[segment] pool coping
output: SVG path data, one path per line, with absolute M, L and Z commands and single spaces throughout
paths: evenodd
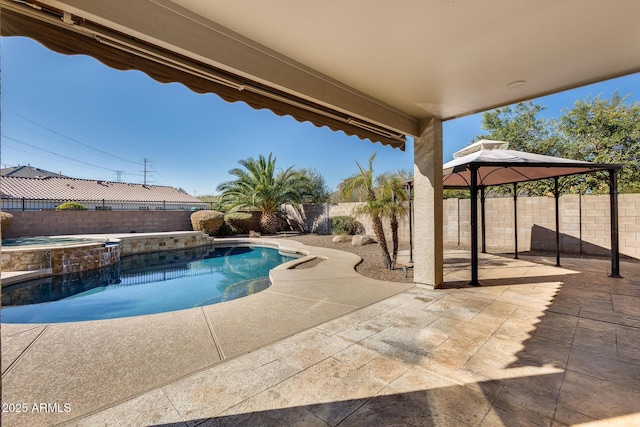
M 72 404 L 72 412 L 42 415 L 46 422 L 64 422 L 105 409 L 156 388 L 270 344 L 413 288 L 415 284 L 384 282 L 362 276 L 353 268 L 362 260 L 356 254 L 332 249 L 307 246 L 297 241 L 264 237 L 258 238 L 228 238 L 214 239 L 213 246 L 244 245 L 277 247 L 280 251 L 297 253 L 303 257 L 278 266 L 270 271 L 271 286 L 263 291 L 246 297 L 213 305 L 171 312 L 115 319 L 68 323 L 38 324 L 2 324 L 3 372 L 3 401 L 49 402 L 54 395 L 59 402 Z M 317 257 L 322 258 L 322 262 L 311 268 L 297 269 L 292 267 Z

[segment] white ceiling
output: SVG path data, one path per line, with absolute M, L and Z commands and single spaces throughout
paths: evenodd
M 359 122 L 398 134 L 420 135 L 421 120 L 436 117 L 445 120 L 640 71 L 640 0 L 244 0 L 36 0 L 67 14 L 63 24 L 70 30 L 83 32 L 99 42 L 106 40 L 100 32 L 94 34 L 91 22 L 122 35 L 135 43 L 139 41 L 224 72 L 314 106 L 315 111 L 327 109 L 347 118 L 344 123 Z M 27 4 L 35 0 L 0 0 L 2 7 L 22 8 L 20 13 L 30 13 Z
M 402 0 L 397 1 L 379 0 L 171 0 L 172 2 L 245 36 L 280 53 L 417 118 L 435 116 L 448 119 L 618 76 L 640 71 L 640 1 L 630 0 Z M 522 87 L 508 88 L 509 83 L 526 80 Z

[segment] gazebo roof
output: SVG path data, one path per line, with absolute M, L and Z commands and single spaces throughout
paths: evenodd
M 615 169 L 620 169 L 623 165 L 615 164 L 603 164 L 574 160 L 507 149 L 508 143 L 501 141 L 481 140 L 460 151 L 462 155 L 443 165 L 443 186 L 449 188 L 470 187 L 472 170 L 476 170 L 478 186 L 488 186 L 529 181 L 562 176 Z

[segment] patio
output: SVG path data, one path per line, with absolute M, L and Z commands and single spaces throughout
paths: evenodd
M 327 301 L 325 294 L 289 294 L 290 300 L 300 301 L 300 311 L 276 305 L 269 311 L 269 331 L 284 330 L 283 334 L 246 335 L 251 328 L 227 316 L 226 333 L 218 319 L 201 326 L 207 336 L 218 336 L 226 355 L 196 337 L 193 325 L 170 321 L 169 312 L 142 341 L 132 336 L 142 319 L 126 319 L 127 328 L 113 328 L 100 349 L 80 339 L 82 324 L 17 327 L 3 325 L 3 358 L 21 342 L 22 351 L 14 354 L 14 364 L 3 363 L 3 402 L 55 402 L 72 404 L 70 413 L 3 414 L 6 422 L 15 425 L 63 424 L 68 425 L 300 425 L 562 425 L 593 422 L 609 425 L 629 425 L 640 421 L 640 264 L 622 262 L 622 279 L 607 278 L 608 261 L 588 259 L 566 259 L 562 268 L 554 267 L 555 259 L 524 257 L 518 260 L 482 253 L 479 273 L 483 286 L 469 289 L 468 251 L 445 251 L 445 289 L 435 290 L 425 286 L 397 288 L 388 298 L 369 295 L 381 283 L 359 276 L 357 292 L 349 293 L 353 308 Z M 291 274 L 309 274 L 309 285 L 327 265 L 325 261 L 310 269 L 293 270 Z M 320 306 L 340 308 L 323 320 L 314 315 Z M 81 352 L 95 353 L 95 360 L 72 366 Z M 249 346 L 240 351 L 225 346 L 225 336 Z M 354 281 L 354 276 L 343 281 L 329 280 L 324 285 L 343 286 Z M 275 284 L 271 294 L 261 293 L 275 301 L 280 293 Z M 118 354 L 122 347 L 139 349 L 137 353 Z M 69 327 L 63 341 L 61 327 Z

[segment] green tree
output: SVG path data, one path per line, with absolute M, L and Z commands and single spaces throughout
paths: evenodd
M 475 140 L 489 139 L 509 142 L 509 149 L 545 155 L 562 157 L 566 152 L 562 139 L 558 133 L 556 120 L 542 118 L 538 116 L 545 110 L 544 106 L 528 101 L 490 111 L 482 114 L 481 128 L 489 133 L 478 135 Z M 552 180 L 538 181 L 518 184 L 519 192 L 531 195 L 547 195 L 551 190 L 553 185 Z M 490 188 L 489 193 L 501 195 L 512 193 L 513 189 L 511 185 Z
M 559 128 L 566 143 L 568 157 L 598 163 L 619 163 L 624 165 L 619 177 L 619 192 L 640 192 L 640 102 L 626 103 L 628 96 L 622 97 L 616 90 L 610 99 L 601 99 L 597 97 L 590 97 L 576 101 L 572 109 L 565 111 L 561 118 Z M 596 174 L 576 176 L 570 182 L 575 191 L 583 193 L 608 193 L 608 183 Z
M 329 199 L 330 193 L 329 189 L 326 185 L 324 177 L 315 169 L 310 169 L 302 168 L 297 170 L 297 172 L 300 176 L 301 180 L 301 187 L 299 190 L 302 203 L 326 203 Z
M 222 192 L 220 200 L 222 206 L 227 209 L 234 210 L 245 208 L 261 210 L 261 225 L 263 232 L 270 234 L 278 232 L 278 220 L 276 213 L 282 204 L 287 203 L 298 204 L 301 198 L 299 191 L 302 179 L 292 166 L 279 172 L 276 171 L 276 158 L 270 153 L 268 158 L 261 154 L 258 159 L 250 158 L 238 162 L 243 168 L 234 168 L 228 172 L 237 179 L 222 183 L 216 189 Z

